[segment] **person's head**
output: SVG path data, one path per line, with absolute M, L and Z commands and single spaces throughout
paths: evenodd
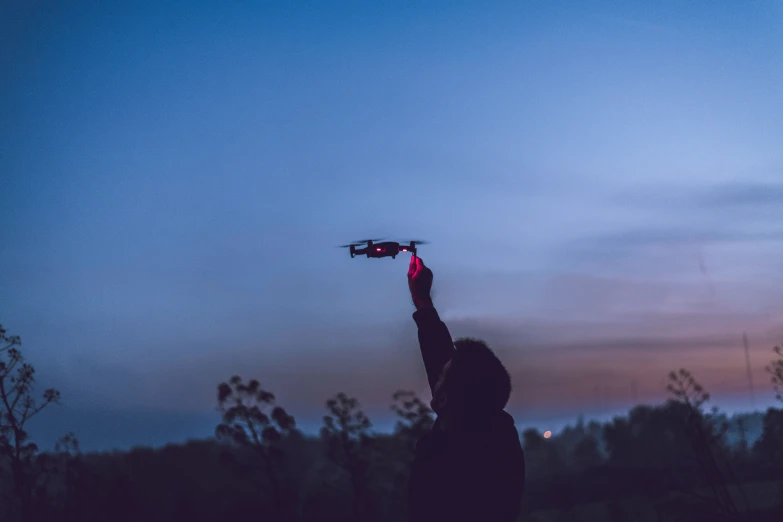
M 448 413 L 452 418 L 468 418 L 488 416 L 504 409 L 510 396 L 511 388 L 510 376 L 498 358 L 483 341 L 469 338 L 462 338 L 454 342 L 455 350 L 453 357 L 444 367 L 434 391 L 431 407 L 438 414 Z

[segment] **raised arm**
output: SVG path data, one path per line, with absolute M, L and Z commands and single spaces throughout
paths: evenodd
M 433 275 L 431 270 L 424 265 L 420 258 L 414 255 L 411 259 L 408 274 L 409 287 L 414 304 L 418 310 L 412 315 L 418 327 L 418 335 L 422 356 L 430 387 L 433 392 L 443 367 L 451 358 L 454 352 L 453 340 L 446 325 L 441 321 L 438 314 L 433 305 L 430 293 L 432 285 Z

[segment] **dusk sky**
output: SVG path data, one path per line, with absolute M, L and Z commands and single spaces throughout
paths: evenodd
M 352 259 L 336 246 L 365 236 L 430 240 L 419 253 L 435 274 L 435 303 L 454 336 L 482 337 L 499 353 L 512 374 L 514 393 L 507 409 L 521 426 L 556 427 L 577 417 L 621 413 L 635 402 L 664 400 L 667 371 L 687 366 L 727 411 L 767 407 L 774 397 L 764 369 L 783 333 L 783 2 L 678 1 L 636 2 L 153 2 L 4 2 L 0 8 L 0 324 L 21 337 L 26 356 L 37 368 L 40 385 L 60 388 L 63 404 L 40 416 L 36 438 L 46 449 L 59 434 L 73 430 L 89 450 L 208 437 L 217 423 L 216 385 L 234 374 L 259 379 L 310 433 L 318 428 L 327 398 L 341 391 L 357 397 L 378 430 L 391 426 L 391 394 L 398 389 L 413 389 L 429 400 L 406 280 L 408 255 L 392 259 Z M 749 398 L 742 332 L 748 332 L 756 400 Z

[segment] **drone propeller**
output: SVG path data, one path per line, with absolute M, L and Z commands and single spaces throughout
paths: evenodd
M 353 246 L 353 247 L 360 246 L 363 244 L 361 243 L 350 243 L 352 244 L 341 245 L 337 247 L 340 248 L 349 248 Z
M 411 244 L 418 245 L 429 244 L 429 242 L 428 241 L 420 240 L 413 240 L 409 241 L 402 242 L 400 243 Z
M 363 244 L 371 242 L 376 242 L 381 241 L 385 238 L 381 238 L 377 239 L 369 239 L 357 240 L 356 243 L 359 244 Z

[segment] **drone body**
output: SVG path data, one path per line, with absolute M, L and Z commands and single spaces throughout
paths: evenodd
M 352 259 L 357 255 L 365 255 L 369 258 L 377 258 L 390 257 L 393 259 L 401 252 L 410 252 L 415 256 L 417 252 L 416 245 L 426 243 L 422 241 L 410 241 L 407 245 L 399 242 L 375 240 L 361 240 L 341 247 L 348 248 Z

